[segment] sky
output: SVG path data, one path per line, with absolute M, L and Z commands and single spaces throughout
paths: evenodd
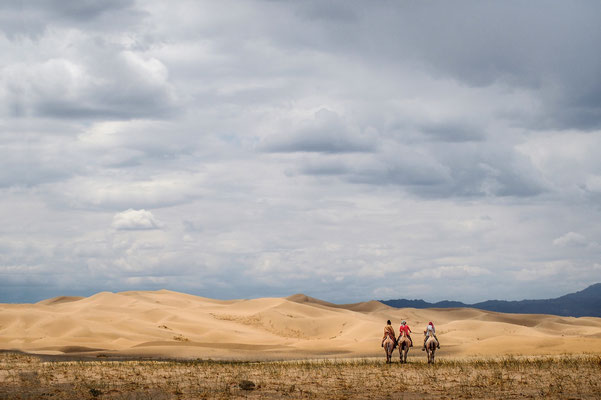
M 0 302 L 33 302 L 59 295 L 89 295 L 102 291 L 169 289 L 219 299 L 289 296 L 298 292 L 337 303 L 399 298 L 474 302 L 491 299 L 553 298 L 601 281 L 601 24 L 601 3 L 594 1 L 275 1 L 37 0 L 0 2 Z

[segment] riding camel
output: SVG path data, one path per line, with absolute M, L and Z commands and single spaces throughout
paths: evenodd
M 431 336 L 426 340 L 425 347 L 428 361 L 429 365 L 430 363 L 434 363 L 435 353 L 438 343 L 436 339 L 432 336 Z
M 384 341 L 383 345 L 386 355 L 386 363 L 391 363 L 391 360 L 395 345 L 394 341 L 391 337 L 387 337 Z
M 397 343 L 398 343 L 399 352 L 400 358 L 400 362 L 402 363 L 406 363 L 407 361 L 407 357 L 411 342 L 405 331 L 402 331 Z
M 382 347 L 384 348 L 386 355 L 386 363 L 390 363 L 393 351 L 397 343 L 395 333 L 390 320 L 388 320 L 386 325 L 384 329 L 384 335 L 382 341 Z

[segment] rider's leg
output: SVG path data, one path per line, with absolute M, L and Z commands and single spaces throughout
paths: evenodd
M 424 338 L 424 342 L 423 344 L 422 351 L 425 351 L 426 342 L 428 338 L 427 334 Z
M 413 347 L 413 343 L 412 339 L 410 335 L 407 335 L 410 341 L 410 347 Z
M 438 340 L 436 335 L 435 334 L 433 335 L 436 340 L 437 344 L 437 348 L 440 349 L 440 345 L 439 340 Z

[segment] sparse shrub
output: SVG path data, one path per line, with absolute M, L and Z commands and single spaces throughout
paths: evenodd
M 239 383 L 239 387 L 243 390 L 254 390 L 256 385 L 255 384 L 255 383 L 249 380 L 241 380 Z

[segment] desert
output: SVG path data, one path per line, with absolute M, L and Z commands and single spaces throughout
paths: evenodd
M 601 50 L 601 1 L 564 1 L 134 0 L 2 0 L 0 8 L 0 399 L 159 399 L 252 398 L 389 399 L 468 398 L 601 399 Z
M 584 354 L 601 353 L 601 319 L 589 317 L 576 318 L 547 315 L 507 314 L 471 309 L 396 309 L 375 301 L 344 305 L 333 304 L 300 294 L 284 298 L 263 298 L 244 300 L 216 300 L 165 290 L 160 291 L 102 292 L 86 298 L 72 297 L 59 297 L 32 304 L 0 304 L 0 348 L 49 355 L 136 357 L 231 360 L 280 360 L 321 358 L 376 357 L 381 355 L 380 343 L 386 321 L 390 319 L 397 330 L 402 319 L 412 328 L 416 345 L 409 354 L 415 355 L 423 338 L 422 331 L 429 321 L 434 321 L 442 345 L 439 353 L 441 357 Z
M 396 309 L 375 301 L 341 305 L 329 303 L 300 294 L 287 297 L 232 300 L 217 300 L 165 290 L 111 293 L 104 292 L 88 297 L 59 297 L 32 304 L 0 304 L 0 398 L 104 398 L 108 399 L 267 398 L 537 398 L 597 398 L 601 393 L 601 319 L 590 317 L 577 318 L 526 314 L 507 314 L 471 309 Z M 392 320 L 396 331 L 402 319 L 412 327 L 415 347 L 410 350 L 408 364 L 400 364 L 397 350 L 388 366 L 380 345 L 386 319 Z M 430 320 L 436 324 L 441 346 L 434 365 L 427 365 L 424 352 L 420 351 L 423 328 Z

